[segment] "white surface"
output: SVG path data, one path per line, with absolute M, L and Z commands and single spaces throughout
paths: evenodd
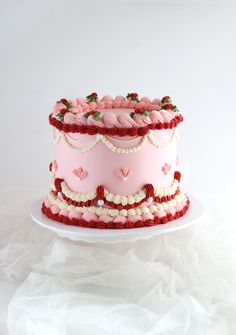
M 0 190 L 1 221 L 0 230 L 0 317 L 0 335 L 7 335 L 5 322 L 8 308 L 9 335 L 71 335 L 75 334 L 88 335 L 121 335 L 125 334 L 144 335 L 162 334 L 169 335 L 234 335 L 236 331 L 236 268 L 235 264 L 236 246 L 236 224 L 234 214 L 234 193 L 227 198 L 223 195 L 229 217 L 219 211 L 224 202 L 217 203 L 213 198 L 197 195 L 208 211 L 199 222 L 185 229 L 134 242 L 113 244 L 75 242 L 64 239 L 34 223 L 28 213 L 29 207 L 34 199 L 38 199 L 43 190 L 32 189 Z M 230 197 L 233 203 L 230 208 Z
M 156 97 L 171 95 L 186 119 L 181 128 L 179 148 L 181 160 L 184 164 L 185 191 L 220 193 L 235 186 L 236 155 L 232 154 L 234 150 L 236 116 L 234 102 L 236 83 L 236 43 L 236 1 L 209 0 L 87 0 L 49 1 L 48 0 L 0 1 L 0 37 L 1 41 L 0 64 L 0 77 L 1 139 L 0 143 L 1 161 L 0 185 L 44 186 L 45 193 L 49 185 L 48 166 L 53 157 L 53 145 L 48 120 L 48 115 L 56 101 L 62 97 L 74 98 L 78 96 L 84 96 L 93 91 L 97 91 L 99 95 L 109 94 L 114 95 L 135 91 L 145 96 Z
M 150 227 L 127 229 L 118 230 L 120 229 L 96 229 L 64 225 L 49 219 L 41 212 L 41 209 L 44 198 L 38 199 L 31 207 L 30 214 L 33 220 L 38 224 L 53 231 L 60 236 L 68 238 L 75 241 L 81 241 L 94 243 L 99 242 L 112 244 L 122 242 L 131 242 L 151 238 L 154 236 L 175 231 L 181 229 L 186 228 L 202 219 L 204 212 L 204 206 L 198 198 L 190 196 L 191 206 L 187 213 L 183 217 L 166 224 Z

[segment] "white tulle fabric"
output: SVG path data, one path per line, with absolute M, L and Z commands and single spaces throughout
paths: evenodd
M 33 190 L 15 190 L 1 191 L 0 262 L 0 295 L 1 334 L 20 335 L 130 335 L 183 335 L 217 335 L 236 334 L 236 224 L 233 206 L 230 212 L 233 216 L 223 219 L 224 215 L 218 208 L 222 207 L 228 212 L 229 206 L 218 205 L 211 197 L 201 196 L 208 210 L 207 215 L 197 224 L 183 230 L 161 235 L 147 240 L 109 245 L 74 242 L 61 238 L 33 223 L 29 217 L 28 208 L 33 201 L 44 193 Z M 7 332 L 6 319 L 9 325 Z

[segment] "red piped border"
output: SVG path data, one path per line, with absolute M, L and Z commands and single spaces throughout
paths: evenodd
M 112 128 L 101 127 L 91 126 L 72 124 L 66 124 L 60 121 L 54 117 L 51 113 L 49 116 L 49 123 L 54 127 L 63 132 L 68 133 L 77 133 L 93 135 L 95 134 L 110 135 L 115 136 L 113 135 L 122 136 L 144 136 L 150 129 L 152 130 L 171 129 L 176 127 L 179 123 L 183 121 L 183 115 L 176 115 L 170 122 L 160 123 L 152 123 L 144 127 L 120 128 L 116 127 Z
M 138 228 L 158 225 L 159 224 L 165 224 L 170 221 L 177 219 L 181 217 L 186 213 L 190 205 L 190 201 L 188 197 L 186 204 L 183 209 L 177 212 L 173 215 L 169 214 L 161 218 L 156 216 L 153 220 L 141 220 L 134 222 L 127 221 L 126 223 L 118 222 L 111 222 L 107 223 L 102 221 L 86 221 L 82 219 L 74 219 L 76 218 L 71 219 L 62 215 L 57 214 L 53 214 L 50 209 L 46 207 L 43 202 L 41 210 L 50 220 L 58 221 L 64 224 L 83 227 L 101 229 L 125 229 Z
M 61 183 L 65 180 L 58 178 L 56 178 L 54 182 L 55 187 L 56 191 L 53 192 L 56 197 L 59 192 L 61 197 L 68 205 L 72 205 L 76 207 L 85 207 L 96 206 L 98 200 L 103 200 L 104 204 L 114 209 L 123 210 L 121 209 L 126 209 L 126 210 L 139 207 L 142 204 L 147 201 L 148 197 L 152 197 L 153 202 L 160 203 L 166 202 L 174 199 L 176 195 L 180 193 L 179 187 L 174 194 L 166 196 L 160 197 L 159 196 L 155 197 L 154 194 L 154 188 L 152 184 L 148 184 L 144 185 L 146 193 L 146 197 L 140 201 L 133 204 L 128 204 L 124 205 L 120 204 L 116 204 L 113 202 L 107 200 L 104 196 L 104 187 L 101 185 L 98 186 L 96 192 L 96 198 L 86 201 L 81 201 L 79 202 L 67 197 L 62 191 Z M 180 181 L 181 177 L 181 173 L 179 171 L 175 171 L 174 176 L 174 180 Z

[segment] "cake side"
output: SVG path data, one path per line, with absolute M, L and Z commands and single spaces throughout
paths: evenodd
M 85 135 L 73 136 L 63 133 L 57 133 L 55 140 L 57 168 L 55 173 L 57 178 L 61 178 L 65 180 L 72 191 L 77 192 L 87 192 L 94 191 L 98 185 L 102 185 L 111 192 L 122 195 L 129 195 L 138 192 L 144 184 L 151 183 L 156 186 L 167 187 L 172 184 L 174 173 L 177 169 L 178 158 L 177 155 L 176 143 L 178 136 L 177 128 L 173 130 L 168 130 L 154 131 L 141 137 L 133 137 L 129 139 L 123 137 L 119 139 L 105 135 Z

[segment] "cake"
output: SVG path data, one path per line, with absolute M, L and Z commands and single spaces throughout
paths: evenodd
M 42 205 L 42 212 L 50 219 L 69 225 L 94 228 L 111 229 L 139 228 L 163 224 L 183 216 L 189 208 L 189 199 L 182 191 L 180 187 L 181 174 L 178 168 L 179 164 L 176 144 L 178 137 L 178 124 L 184 120 L 178 109 L 172 102 L 169 96 L 151 101 L 148 97 L 139 98 L 138 93 L 128 93 L 126 97 L 120 96 L 115 97 L 105 96 L 99 99 L 97 93 L 92 93 L 85 98 L 80 98 L 73 100 L 62 99 L 58 101 L 49 117 L 49 122 L 52 127 L 55 147 L 55 159 L 50 163 L 51 183 L 49 194 Z

